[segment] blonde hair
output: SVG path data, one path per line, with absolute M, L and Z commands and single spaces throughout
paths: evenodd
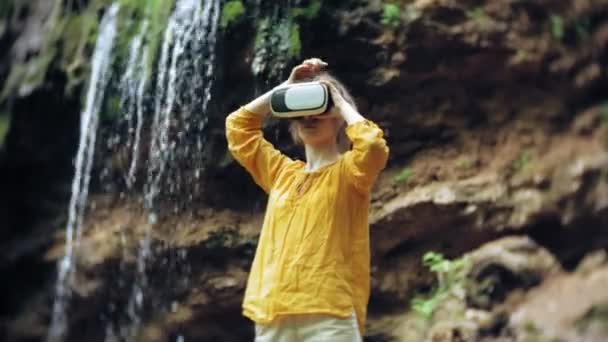
M 333 76 L 327 72 L 323 72 L 313 78 L 303 79 L 299 82 L 324 81 L 330 83 L 337 89 L 345 100 L 357 110 L 356 104 L 353 98 L 344 85 Z M 352 144 L 346 134 L 346 122 L 340 117 L 341 122 L 338 126 L 336 137 L 336 142 L 339 152 L 343 153 L 349 150 Z M 295 120 L 289 124 L 289 130 L 293 141 L 298 145 L 305 145 L 298 134 L 297 126 Z M 328 110 L 338 110 L 332 106 L 333 107 Z

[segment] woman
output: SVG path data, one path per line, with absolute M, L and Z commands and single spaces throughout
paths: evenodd
M 248 281 L 243 304 L 243 313 L 256 323 L 256 341 L 361 341 L 369 296 L 370 264 L 368 215 L 371 187 L 387 160 L 388 149 L 381 129 L 358 113 L 350 95 L 341 84 L 322 70 L 328 64 L 314 57 L 294 68 L 285 84 L 304 81 L 317 80 L 328 86 L 334 105 L 328 113 L 292 121 L 292 136 L 304 145 L 306 162 L 292 160 L 277 150 L 264 138 L 261 130 L 262 122 L 270 110 L 269 103 L 271 91 L 257 98 L 228 116 L 226 123 L 226 133 L 230 151 L 238 162 L 247 169 L 255 181 L 269 196 L 264 222 Z M 342 154 L 341 144 L 344 130 L 353 148 Z

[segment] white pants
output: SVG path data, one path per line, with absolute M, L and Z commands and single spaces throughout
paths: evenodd
M 315 314 L 313 315 L 295 315 L 283 317 L 276 321 L 269 324 L 255 324 L 255 342 L 324 342 L 328 341 L 335 342 L 362 342 L 355 314 L 345 319 L 323 314 Z

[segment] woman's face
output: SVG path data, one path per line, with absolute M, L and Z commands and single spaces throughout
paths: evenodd
M 312 116 L 300 118 L 296 122 L 297 133 L 304 144 L 317 147 L 323 146 L 336 143 L 336 138 L 338 129 L 339 121 L 337 117 L 330 115 L 320 115 Z

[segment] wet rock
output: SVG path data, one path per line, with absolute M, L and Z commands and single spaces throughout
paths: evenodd
M 596 270 L 601 268 L 607 264 L 608 264 L 608 251 L 601 249 L 588 254 L 583 259 L 576 268 L 576 272 L 584 275 L 588 275 Z
M 586 274 L 575 273 L 561 275 L 547 279 L 543 284 L 527 293 L 523 301 L 514 311 L 511 316 L 510 325 L 516 331 L 519 338 L 524 338 L 529 335 L 532 329 L 536 334 L 550 338 L 561 339 L 567 341 L 605 341 L 608 337 L 607 331 L 599 329 L 577 329 L 577 324 L 594 315 L 594 312 L 601 312 L 601 307 L 608 302 L 608 293 L 605 288 L 608 283 L 608 266 L 595 269 L 594 273 Z
M 533 240 L 526 236 L 511 236 L 490 242 L 467 254 L 472 262 L 472 266 L 469 276 L 474 282 L 469 289 L 468 297 L 469 305 L 480 308 L 489 309 L 497 303 L 501 302 L 506 298 L 507 294 L 516 288 L 528 288 L 537 285 L 550 275 L 561 271 L 561 266 L 552 254 L 545 249 L 536 244 Z
M 575 160 L 551 166 L 547 165 L 544 174 L 550 176 L 549 189 L 541 188 L 547 182 L 528 183 L 522 182 L 515 186 L 509 186 L 496 174 L 479 175 L 466 180 L 450 182 L 437 182 L 419 187 L 397 196 L 384 204 L 371 215 L 373 249 L 381 255 L 385 255 L 398 245 L 440 232 L 456 231 L 460 229 L 480 232 L 487 230 L 496 233 L 504 231 L 516 231 L 533 225 L 536 221 L 549 215 L 557 217 L 566 225 L 587 212 L 598 212 L 608 207 L 608 203 L 605 199 L 608 192 L 608 185 L 603 180 L 603 175 L 608 166 L 608 154 L 601 153 L 580 156 Z M 536 175 L 530 175 L 531 179 L 544 177 Z M 590 183 L 597 184 L 593 187 L 583 186 Z M 587 198 L 584 202 L 577 201 L 578 198 Z M 579 207 L 584 203 L 586 210 Z

